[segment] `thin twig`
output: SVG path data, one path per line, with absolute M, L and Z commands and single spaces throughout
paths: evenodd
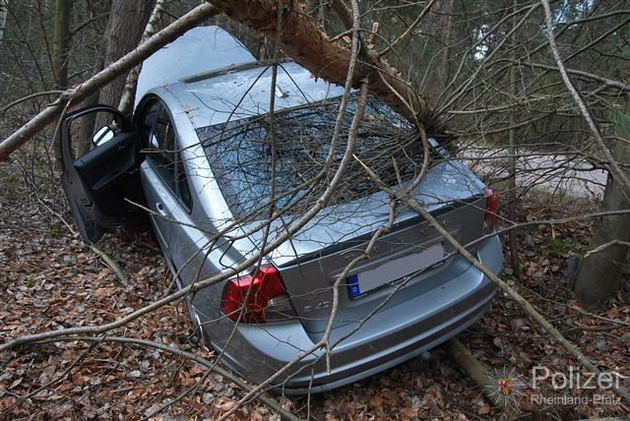
M 630 242 L 615 239 L 599 246 L 585 253 L 584 258 L 585 258 L 593 254 L 598 253 L 609 247 L 616 245 L 620 245 L 628 247 L 630 247 Z
M 431 0 L 424 8 L 418 16 L 410 26 L 398 37 L 389 45 L 376 55 L 380 57 L 384 55 L 392 49 L 412 32 L 416 27 L 429 12 L 434 4 L 436 0 Z
M 46 343 L 58 341 L 82 341 L 102 343 L 105 342 L 112 342 L 124 344 L 132 344 L 144 347 L 154 348 L 197 363 L 226 378 L 244 390 L 252 390 L 252 387 L 242 379 L 231 372 L 216 365 L 216 363 L 189 352 L 157 342 L 136 338 L 131 338 L 115 336 L 81 336 L 65 337 L 63 336 L 53 339 L 38 341 L 40 343 Z M 257 398 L 271 409 L 279 414 L 284 420 L 298 421 L 299 418 L 288 412 L 275 400 L 265 395 L 259 394 Z
M 108 267 L 113 271 L 119 280 L 123 285 L 127 285 L 127 278 L 124 272 L 120 266 L 109 256 L 102 250 L 96 247 L 95 245 L 91 244 L 90 249 L 100 256 Z
M 8 110 L 17 105 L 21 103 L 37 97 L 43 96 L 54 95 L 60 95 L 65 91 L 59 90 L 51 90 L 47 91 L 37 92 L 18 99 L 14 101 L 3 107 L 0 111 L 0 115 L 4 115 Z

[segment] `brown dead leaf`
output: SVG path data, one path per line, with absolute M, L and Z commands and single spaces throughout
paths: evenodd
M 379 396 L 374 396 L 370 399 L 369 403 L 373 406 L 377 407 L 381 407 L 383 404 L 383 398 L 382 398 Z
M 491 408 L 490 405 L 486 404 L 485 404 L 477 411 L 478 415 L 487 415 L 491 412 Z

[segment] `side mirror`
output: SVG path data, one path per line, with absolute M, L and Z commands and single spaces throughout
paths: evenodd
M 92 137 L 92 142 L 95 146 L 99 146 L 109 141 L 114 138 L 115 134 L 114 129 L 107 125 L 100 128 Z

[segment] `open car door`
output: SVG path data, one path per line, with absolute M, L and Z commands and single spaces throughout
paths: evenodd
M 142 191 L 140 183 L 139 167 L 143 157 L 141 153 L 141 138 L 137 129 L 115 108 L 102 105 L 98 105 L 67 114 L 63 119 L 60 134 L 62 169 L 62 183 L 73 215 L 81 235 L 87 242 L 96 242 L 103 234 L 105 229 L 115 222 L 119 221 L 133 210 L 133 204 L 142 200 Z M 99 127 L 93 135 L 85 135 L 86 127 Z

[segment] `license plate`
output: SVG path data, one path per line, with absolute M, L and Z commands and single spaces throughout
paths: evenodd
M 368 292 L 383 286 L 394 283 L 409 275 L 423 270 L 439 262 L 443 259 L 445 254 L 443 245 L 440 243 L 429 247 L 425 251 L 408 255 L 388 262 L 373 269 L 367 270 L 351 276 L 347 278 L 349 286 L 350 297 L 353 299 L 359 298 Z

